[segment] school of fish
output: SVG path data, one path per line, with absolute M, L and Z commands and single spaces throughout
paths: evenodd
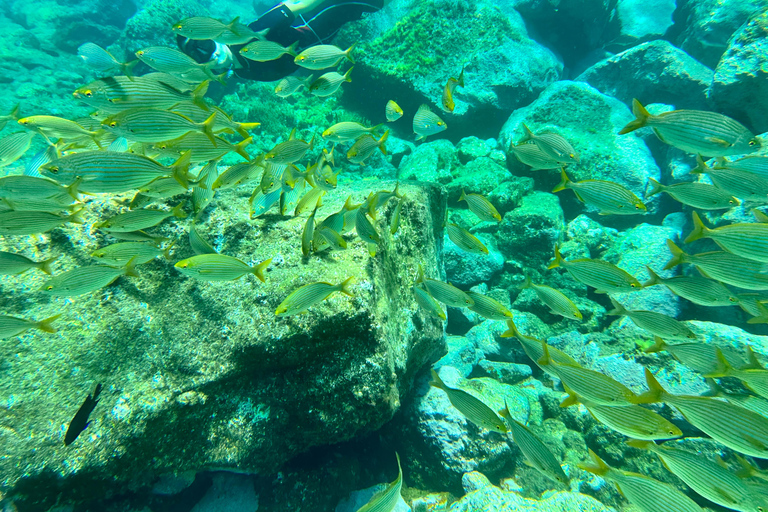
M 160 257 L 173 262 L 175 242 L 145 232 L 163 222 L 184 222 L 195 255 L 173 263 L 180 280 L 233 281 L 251 274 L 263 283 L 274 254 L 249 263 L 219 252 L 195 229 L 195 222 L 221 189 L 250 188 L 250 218 L 260 217 L 277 205 L 280 215 L 307 216 L 295 249 L 305 257 L 321 251 L 346 251 L 353 230 L 374 258 L 380 234 L 372 221 L 390 200 L 397 201 L 390 228 L 395 234 L 406 197 L 398 190 L 373 190 L 357 204 L 350 195 L 340 210 L 320 217 L 323 195 L 338 188 L 338 154 L 361 166 L 377 152 L 387 155 L 388 123 L 397 122 L 405 113 L 393 99 L 386 102 L 383 124 L 368 127 L 353 121 L 343 121 L 302 139 L 295 129 L 281 142 L 256 156 L 249 152 L 256 120 L 238 121 L 205 98 L 210 80 L 224 81 L 226 76 L 172 48 L 150 47 L 136 52 L 136 60 L 122 63 L 100 46 L 88 42 L 79 49 L 80 56 L 104 77 L 79 88 L 72 95 L 95 109 L 90 117 L 71 120 L 44 114 L 22 117 L 20 107 L 0 117 L 3 125 L 16 122 L 21 130 L 0 140 L 0 169 L 25 156 L 34 138 L 40 136 L 48 146 L 30 161 L 23 173 L 0 177 L 0 236 L 7 238 L 42 234 L 69 223 L 81 223 L 91 195 L 136 192 L 130 208 L 93 226 L 118 241 L 90 253 L 94 263 L 56 273 L 56 254 L 38 262 L 13 252 L 0 252 L 0 276 L 39 271 L 50 276 L 39 292 L 68 297 L 92 293 L 124 277 L 138 276 L 140 266 Z M 409 292 L 424 313 L 446 322 L 446 307 L 467 308 L 490 321 L 507 322 L 504 338 L 516 338 L 533 363 L 564 385 L 562 408 L 580 404 L 600 423 L 628 438 L 627 445 L 654 454 L 697 495 L 725 508 L 746 512 L 768 511 L 768 475 L 742 457 L 738 468 L 657 441 L 681 438 L 683 431 L 647 404 L 666 404 L 676 409 L 690 424 L 741 456 L 768 459 L 768 373 L 753 352 L 704 344 L 686 324 L 656 311 L 629 310 L 609 294 L 610 315 L 624 316 L 656 340 L 646 353 L 664 351 L 709 380 L 712 390 L 709 396 L 671 395 L 646 368 L 647 393 L 637 394 L 608 375 L 582 366 L 574 357 L 518 330 L 511 311 L 491 297 L 427 276 L 419 265 Z M 663 192 L 691 209 L 693 227 L 685 243 L 708 237 L 723 250 L 688 255 L 671 239 L 667 243 L 673 256 L 664 269 L 686 264 L 695 267 L 702 276 L 658 277 L 659 269 L 647 268 L 651 278 L 644 284 L 626 271 L 600 258 L 565 259 L 556 245 L 549 269 L 561 268 L 575 280 L 602 294 L 633 292 L 652 286 L 664 286 L 677 296 L 701 306 L 741 306 L 756 322 L 768 323 L 768 297 L 753 292 L 768 290 L 768 216 L 755 209 L 755 221 L 711 227 L 702 219 L 705 211 L 731 208 L 743 202 L 768 205 L 768 156 L 752 156 L 764 143 L 738 122 L 715 112 L 677 110 L 652 116 L 637 99 L 633 101 L 634 118 L 619 134 L 649 126 L 661 141 L 698 158 L 694 176 L 706 174 L 712 182 L 648 183 L 648 197 Z M 570 188 L 578 199 L 602 215 L 642 215 L 647 204 L 620 183 L 602 180 L 571 181 L 566 168 L 581 159 L 567 139 L 549 129 L 538 133 L 521 123 L 519 140 L 507 151 L 533 170 L 555 170 L 562 178 L 554 193 Z M 263 62 L 289 55 L 304 69 L 319 71 L 354 62 L 354 45 L 346 50 L 326 44 L 300 50 L 268 41 L 235 20 L 227 23 L 207 18 L 189 18 L 171 26 L 172 31 L 187 38 L 246 44 L 239 52 L 247 59 Z M 475 395 L 445 383 L 434 369 L 431 382 L 473 425 L 512 438 L 530 465 L 561 487 L 577 475 L 575 467 L 565 468 L 531 427 L 514 420 L 507 407 L 496 411 Z M 643 512 L 703 510 L 675 487 L 646 476 L 613 468 L 593 452 L 578 467 L 614 483 L 626 499 Z M 355 275 L 341 281 L 304 283 L 285 297 L 274 312 L 278 318 L 304 313 L 335 294 L 354 296 Z M 304 77 L 290 76 L 277 83 L 274 94 L 285 98 L 303 89 L 316 96 L 332 95 L 351 78 L 351 69 Z M 530 289 L 555 314 L 580 323 L 584 315 L 565 293 L 532 281 L 528 275 L 520 288 Z M 52 332 L 63 313 L 43 319 L 0 316 L 0 340 L 32 330 Z M 413 112 L 412 127 L 417 142 L 447 129 L 447 123 L 426 103 Z M 480 222 L 498 226 L 503 218 L 488 198 L 462 190 L 459 199 Z M 443 227 L 452 244 L 471 254 L 485 255 L 490 251 L 476 235 L 446 218 Z M 390 511 L 400 501 L 403 476 L 401 468 L 396 479 L 359 510 Z M 100 383 L 76 414 L 64 441 L 69 446 L 85 427 L 102 389 Z M 465 68 L 444 84 L 440 109 L 453 113 L 457 88 L 465 87 Z M 732 378 L 744 384 L 742 395 L 723 391 L 715 379 Z M 221 170 L 218 161 L 232 152 L 245 161 Z M 139 60 L 154 70 L 144 76 L 133 73 Z M 313 162 L 305 159 L 312 149 L 323 150 Z M 171 207 L 149 205 L 170 201 Z

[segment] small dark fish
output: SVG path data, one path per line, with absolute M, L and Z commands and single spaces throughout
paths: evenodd
M 74 442 L 81 432 L 85 430 L 90 423 L 87 419 L 98 403 L 100 393 L 102 389 L 102 384 L 98 382 L 92 394 L 89 394 L 71 421 L 65 435 L 64 444 L 68 446 Z

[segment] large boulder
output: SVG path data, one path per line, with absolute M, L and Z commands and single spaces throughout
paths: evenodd
M 663 36 L 673 24 L 673 16 L 676 6 L 676 0 L 618 0 L 616 8 L 616 15 L 620 24 L 620 35 L 615 41 L 622 45 L 629 46 Z
M 273 258 L 263 284 L 250 275 L 237 281 L 201 282 L 183 276 L 166 260 L 139 266 L 140 277 L 122 277 L 112 285 L 75 298 L 53 297 L 37 291 L 48 277 L 37 271 L 2 278 L 0 304 L 4 313 L 38 319 L 60 313 L 56 335 L 32 331 L 0 342 L 4 375 L 0 391 L 3 419 L 0 493 L 14 492 L 37 510 L 46 510 L 57 500 L 79 499 L 85 485 L 92 499 L 130 484 L 133 489 L 150 484 L 159 473 L 215 468 L 269 474 L 294 456 L 316 446 L 336 443 L 379 428 L 393 416 L 419 368 L 441 356 L 445 346 L 442 323 L 419 308 L 410 290 L 418 263 L 432 276 L 440 273 L 445 195 L 439 187 L 400 183 L 400 190 L 407 194 L 397 235 L 387 229 L 395 208 L 394 200 L 379 212 L 378 229 L 383 238 L 374 258 L 358 238 L 349 236 L 349 249 L 321 257 L 302 258 L 300 240 L 305 218 L 268 214 L 248 221 L 247 192 L 238 190 L 221 193 L 196 227 L 221 252 L 251 263 Z M 60 255 L 54 266 L 56 273 L 93 263 L 87 254 L 109 242 L 90 228 L 94 222 L 114 214 L 130 197 L 116 196 L 88 201 L 85 226 L 57 228 L 38 240 L 12 235 L 0 240 L 0 250 L 18 252 L 36 258 Z M 354 299 L 338 293 L 301 315 L 277 319 L 274 309 L 288 294 L 302 285 L 318 281 L 339 282 L 354 275 Z M 89 426 L 70 447 L 63 444 L 65 428 L 96 382 L 105 384 Z M 191 220 L 168 221 L 156 232 L 177 241 L 173 261 L 193 255 L 185 234 Z M 349 192 L 359 201 L 370 191 L 365 183 L 347 184 L 326 196 L 319 217 L 338 210 Z
M 768 96 L 768 7 L 760 13 L 756 15 L 733 36 L 729 42 L 727 50 L 716 67 L 714 78 L 709 93 L 714 104 L 720 111 L 744 123 L 756 133 L 768 131 L 768 104 L 764 101 L 755 101 Z
M 469 133 L 481 138 L 494 137 L 501 123 L 493 120 L 499 119 L 500 111 L 509 111 L 533 100 L 538 93 L 561 76 L 562 64 L 552 52 L 529 37 L 524 21 L 514 9 L 502 9 L 491 0 L 445 2 L 437 0 L 414 2 L 407 0 L 393 0 L 383 10 L 345 28 L 336 39 L 337 45 L 344 46 L 357 42 L 355 80 L 362 84 L 345 95 L 345 101 L 372 119 L 381 119 L 387 99 L 395 99 L 405 111 L 406 123 L 399 123 L 403 130 L 410 132 L 410 121 L 421 103 L 429 103 L 446 121 L 449 130 L 441 135 L 456 141 Z M 443 87 L 450 76 L 457 77 L 463 66 L 465 87 L 456 89 L 454 96 L 456 104 L 453 115 L 440 112 Z M 373 91 L 387 91 L 383 96 L 376 93 L 377 101 L 371 101 Z M 472 56 L 467 58 L 467 48 L 473 48 Z
M 561 81 L 550 86 L 529 106 L 516 110 L 509 118 L 502 129 L 499 138 L 503 147 L 509 147 L 510 142 L 517 142 L 523 135 L 523 122 L 536 133 L 555 132 L 566 138 L 580 155 L 580 163 L 568 165 L 567 171 L 570 178 L 576 181 L 588 179 L 609 180 L 623 185 L 642 198 L 649 177 L 660 180 L 660 171 L 645 143 L 634 135 L 618 135 L 618 131 L 634 118 L 627 106 L 616 99 L 601 93 L 590 85 L 581 82 Z M 559 196 L 568 218 L 588 207 L 576 201 L 573 192 L 564 190 Z M 548 186 L 556 184 L 558 180 L 548 178 L 553 172 L 540 171 L 534 175 Z M 648 211 L 653 211 L 655 204 L 651 204 Z
M 637 98 L 643 103 L 663 103 L 674 104 L 677 108 L 692 109 L 705 109 L 707 104 L 707 90 L 712 82 L 713 71 L 667 41 L 659 40 L 639 45 L 599 62 L 579 75 L 575 80 L 587 82 L 604 94 L 617 98 L 629 106 L 633 98 Z
M 676 25 L 680 25 L 683 29 L 676 40 L 676 44 L 694 58 L 711 68 L 715 67 L 728 46 L 731 35 L 746 22 L 754 12 L 764 7 L 764 0 L 678 0 L 678 12 Z
M 558 196 L 544 192 L 535 192 L 524 197 L 520 206 L 505 215 L 496 233 L 498 247 L 506 258 L 522 262 L 527 266 L 539 267 L 547 262 L 551 256 L 554 245 L 560 241 L 564 227 L 564 220 L 563 213 Z

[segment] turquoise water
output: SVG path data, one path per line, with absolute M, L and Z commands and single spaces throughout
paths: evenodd
M 274 6 L 266 2 L 6 0 L 0 18 L 0 357 L 0 505 L 4 511 L 75 511 L 478 510 L 765 510 L 768 433 L 765 361 L 768 355 L 765 207 L 768 196 L 768 7 L 763 0 L 539 1 L 390 0 L 384 8 L 339 25 L 321 56 L 310 35 L 295 50 L 309 62 L 300 67 L 281 57 L 288 82 L 255 80 L 279 64 L 238 58 L 240 45 L 259 40 L 246 26 Z M 176 36 L 230 44 L 231 62 L 184 61 Z M 697 456 L 688 474 L 631 439 L 650 440 Z M 291 5 L 317 32 L 323 4 L 302 12 L 300 3 Z M 197 27 L 176 23 L 205 16 Z M 615 469 L 600 467 L 589 451 Z M 251 54 L 276 50 L 254 45 Z

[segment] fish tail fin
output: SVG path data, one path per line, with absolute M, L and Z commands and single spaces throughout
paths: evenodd
M 237 133 L 243 137 L 244 140 L 250 137 L 249 131 L 258 127 L 262 124 L 258 122 L 254 122 L 252 123 L 236 123 L 236 129 Z
M 184 202 L 181 202 L 172 209 L 171 212 L 174 217 L 181 218 L 186 218 L 187 216 L 186 211 L 185 213 L 183 209 L 184 205 Z
M 266 260 L 253 267 L 253 273 L 261 282 L 265 282 L 264 272 L 270 264 L 272 260 L 272 257 Z
M 465 201 L 467 197 L 467 196 L 464 189 L 462 187 L 460 198 L 458 199 L 459 203 L 461 201 Z
M 208 138 L 211 142 L 215 149 L 218 147 L 214 134 L 213 130 L 216 120 L 216 110 L 200 125 L 202 131 Z
M 351 82 L 350 74 L 351 72 L 354 68 L 354 66 L 352 67 L 350 67 L 350 69 L 346 71 L 344 75 L 343 74 L 344 81 L 349 82 Z
M 663 268 L 663 270 L 668 270 L 672 268 L 685 262 L 686 253 L 673 242 L 672 240 L 668 239 L 666 243 L 669 249 L 672 254 L 672 257 L 666 264 Z
M 554 188 L 552 192 L 555 193 L 566 189 L 571 181 L 568 177 L 565 171 L 565 167 L 561 167 L 561 180 L 559 184 Z
M 286 53 L 294 57 L 298 56 L 296 51 L 299 43 L 298 39 L 288 47 L 286 49 Z
M 564 260 L 560 252 L 558 244 L 555 244 L 554 251 L 554 260 L 549 264 L 547 268 L 550 269 L 556 268 L 561 266 Z
M 457 82 L 457 86 L 463 87 L 465 86 L 464 81 L 464 65 L 462 65 L 462 66 L 459 77 L 458 76 Z
M 654 344 L 642 350 L 646 353 L 657 353 L 666 350 L 666 344 L 663 339 L 658 336 L 654 336 Z
M 688 172 L 695 174 L 707 173 L 711 169 L 706 163 L 701 155 L 697 153 L 696 160 L 697 165 Z
M 529 274 L 525 273 L 524 277 L 524 281 L 522 284 L 518 285 L 517 286 L 518 289 L 524 289 L 531 288 L 532 286 L 532 281 Z
M 646 198 L 650 197 L 659 193 L 662 192 L 664 187 L 659 182 L 652 178 L 649 178 L 649 182 L 650 190 L 646 194 Z
M 58 256 L 54 256 L 54 257 L 44 260 L 38 263 L 38 268 L 43 272 L 48 275 L 52 275 L 52 263 L 58 259 Z
M 706 378 L 718 378 L 730 376 L 730 374 L 733 369 L 725 357 L 720 347 L 715 348 L 716 358 L 716 366 L 713 371 L 703 375 Z
M 354 276 L 350 276 L 350 277 L 346 279 L 341 283 L 339 285 L 340 289 L 339 291 L 351 297 L 355 297 L 351 290 L 351 286 L 354 281 Z
M 11 118 L 18 121 L 21 117 L 20 112 L 20 103 L 17 103 L 14 107 L 10 114 L 9 114 Z
M 643 282 L 643 287 L 647 287 L 662 284 L 662 279 L 653 269 L 646 265 L 645 267 L 650 277 L 644 284 Z
M 699 239 L 707 237 L 710 229 L 705 226 L 697 212 L 693 210 L 692 215 L 693 225 L 693 229 L 691 233 L 685 238 L 684 243 L 690 243 Z
M 56 333 L 57 329 L 51 324 L 60 317 L 62 316 L 62 314 L 58 314 L 39 321 L 36 328 L 44 332 L 51 333 Z
M 208 112 L 209 108 L 204 98 L 208 90 L 210 84 L 210 80 L 206 80 L 194 89 L 191 94 L 191 101 L 197 106 Z
M 632 105 L 632 109 L 635 119 L 631 121 L 617 133 L 621 135 L 629 133 L 647 125 L 648 121 L 652 116 L 637 99 L 633 99 Z
M 504 408 L 499 410 L 498 412 L 501 417 L 506 420 L 510 422 L 514 421 L 508 406 L 506 398 L 504 400 Z
M 136 277 L 140 277 L 135 267 L 138 256 L 134 256 L 127 262 L 123 269 L 123 274 L 127 276 Z
M 644 370 L 646 382 L 649 389 L 650 390 L 642 394 L 631 397 L 629 401 L 634 404 L 641 404 L 656 403 L 662 401 L 667 394 L 663 387 L 659 383 L 655 377 L 649 369 L 645 368 Z
M 651 441 L 634 439 L 630 439 L 625 443 L 629 446 L 637 449 L 644 450 L 650 450 L 652 445 L 656 444 Z
M 570 406 L 579 404 L 580 403 L 578 395 L 571 389 L 568 386 L 564 385 L 564 389 L 567 395 L 561 402 L 559 406 L 561 408 L 566 408 Z
M 623 316 L 627 314 L 627 310 L 619 303 L 612 297 L 609 297 L 614 309 L 606 312 L 607 315 L 616 316 Z
M 175 241 L 171 242 L 162 252 L 163 256 L 166 260 L 170 260 L 171 258 L 171 251 L 174 247 L 177 241 L 176 239 Z
M 584 463 L 578 463 L 576 466 L 583 470 L 589 472 L 598 476 L 602 476 L 608 473 L 611 468 L 593 451 L 589 448 L 589 454 L 592 460 L 592 463 L 582 462 Z
M 68 221 L 72 223 L 80 224 L 84 224 L 85 222 L 85 218 L 83 217 L 83 213 L 85 209 L 86 208 L 80 208 L 74 212 L 68 217 Z
M 187 177 L 191 159 L 191 150 L 186 150 L 181 155 L 171 166 L 171 174 L 181 186 L 188 189 L 190 185 L 189 181 Z
M 519 145 L 519 144 L 533 140 L 534 139 L 535 135 L 525 123 L 521 123 L 524 131 L 524 135 L 517 144 Z
M 235 30 L 236 25 L 239 23 L 240 16 L 236 16 L 230 23 L 226 25 L 226 28 L 234 33 L 240 35 L 238 34 L 240 33 Z
M 758 315 L 747 320 L 747 324 L 753 324 L 768 323 L 768 309 L 762 302 L 756 302 L 756 307 L 758 311 Z
M 447 390 L 447 387 L 438 374 L 434 369 L 430 369 L 432 379 L 429 383 L 430 386 L 438 388 L 443 390 Z
M 418 264 L 417 277 L 415 282 L 417 284 L 425 282 L 425 276 L 422 264 Z
M 514 322 L 513 319 L 510 318 L 506 320 L 507 326 L 507 331 L 501 334 L 500 337 L 507 338 L 516 337 L 520 339 L 521 335 Z
M 357 45 L 357 42 L 355 42 L 344 52 L 344 56 L 352 63 L 354 64 L 356 63 L 354 59 L 351 54 L 351 53 Z
M 538 365 L 542 366 L 546 366 L 551 364 L 551 358 L 548 345 L 545 340 L 541 340 L 542 347 L 543 353 L 537 362 Z
M 378 147 L 382 153 L 382 154 L 386 156 L 387 154 L 385 143 L 387 141 L 389 134 L 389 130 L 386 130 L 385 132 L 379 140 L 378 143 Z
M 76 201 L 80 200 L 78 189 L 83 179 L 80 175 L 73 182 L 73 183 L 67 187 L 67 194 L 71 197 Z
M 250 161 L 251 159 L 250 155 L 244 149 L 253 142 L 253 137 L 249 135 L 249 137 L 240 142 L 234 146 L 234 151 L 241 156 L 247 161 Z
M 121 65 L 121 69 L 122 73 L 132 81 L 134 80 L 133 69 L 136 65 L 140 62 L 138 58 L 133 60 L 125 63 Z

